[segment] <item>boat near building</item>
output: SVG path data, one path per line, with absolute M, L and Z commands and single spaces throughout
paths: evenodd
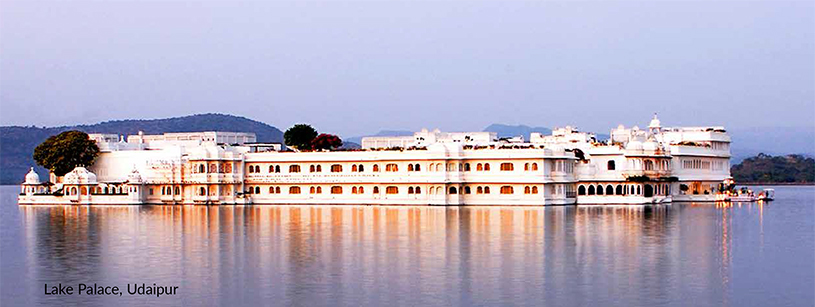
M 664 128 L 655 114 L 647 129 L 619 127 L 611 130 L 609 140 L 598 140 L 595 135 L 569 127 L 554 129 L 551 135 L 533 133 L 527 141 L 523 137 L 499 138 L 495 132 L 447 132 L 423 130 L 409 136 L 362 138 L 362 149 L 301 152 L 286 150 L 281 143 L 258 143 L 253 133 L 223 132 L 168 133 L 160 135 L 137 134 L 125 137 L 113 134 L 90 134 L 102 151 L 92 166 L 77 168 L 60 178 L 51 173 L 46 183 L 32 170 L 26 175 L 18 200 L 21 205 L 50 204 L 115 204 L 128 205 L 151 204 L 177 205 L 312 204 L 400 205 L 507 205 L 530 206 L 586 204 L 661 204 L 679 201 L 715 201 L 719 184 L 729 178 L 730 138 L 723 127 Z

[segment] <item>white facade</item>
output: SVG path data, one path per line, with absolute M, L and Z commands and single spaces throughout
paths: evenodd
M 175 204 L 372 204 L 395 205 L 511 205 L 632 204 L 714 200 L 715 187 L 729 176 L 729 138 L 721 127 L 703 128 L 662 128 L 655 117 L 648 129 L 618 127 L 611 132 L 611 139 L 606 142 L 597 142 L 593 134 L 580 132 L 570 127 L 553 130 L 551 137 L 533 133 L 529 143 L 500 141 L 493 132 L 451 133 L 423 130 L 410 137 L 378 137 L 362 139 L 366 149 L 353 151 L 284 152 L 267 145 L 263 151 L 245 140 L 254 140 L 254 136 L 219 132 L 190 133 L 184 138 L 169 139 L 167 135 L 128 137 L 127 144 L 141 144 L 136 146 L 108 146 L 91 168 L 74 170 L 95 180 L 80 182 L 67 178 L 50 186 L 28 174 L 21 190 L 20 203 L 122 203 Z M 244 138 L 235 143 L 244 145 L 230 146 L 232 136 Z M 115 137 L 99 138 L 112 144 Z

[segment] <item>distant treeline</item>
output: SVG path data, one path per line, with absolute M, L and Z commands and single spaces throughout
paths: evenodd
M 32 127 L 8 126 L 0 127 L 0 184 L 18 184 L 22 182 L 30 167 L 34 166 L 41 177 L 47 175 L 47 171 L 33 162 L 32 155 L 35 147 L 50 136 L 69 130 L 77 130 L 89 133 L 110 133 L 131 135 L 141 131 L 147 134 L 159 134 L 167 132 L 224 131 L 237 132 L 250 132 L 255 133 L 259 142 L 282 142 L 282 133 L 279 129 L 264 123 L 242 117 L 222 114 L 201 114 L 188 116 L 162 119 L 138 120 L 119 120 L 103 122 L 98 124 L 55 127 Z
M 755 182 L 766 183 L 815 183 L 815 159 L 800 155 L 772 156 L 761 153 L 754 157 L 748 158 L 744 160 L 740 163 L 731 167 L 731 174 L 737 183 L 751 183 Z

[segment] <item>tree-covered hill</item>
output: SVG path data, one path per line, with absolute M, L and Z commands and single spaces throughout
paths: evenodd
M 257 140 L 261 142 L 282 142 L 282 132 L 277 128 L 261 122 L 237 116 L 221 114 L 200 114 L 195 115 L 162 119 L 136 120 L 120 120 L 108 121 L 96 124 L 58 127 L 36 127 L 6 126 L 0 127 L 0 184 L 19 184 L 30 167 L 36 164 L 32 158 L 34 148 L 50 136 L 69 130 L 78 130 L 90 133 L 110 133 L 130 135 L 143 131 L 147 134 L 159 134 L 167 132 L 222 131 L 237 132 L 251 132 L 257 134 Z M 37 167 L 38 172 L 42 176 L 48 173 L 43 168 Z
M 801 155 L 771 156 L 762 153 L 757 156 L 745 159 L 740 164 L 734 165 L 731 169 L 731 174 L 737 183 L 745 183 L 749 182 L 758 183 L 815 183 L 815 159 Z

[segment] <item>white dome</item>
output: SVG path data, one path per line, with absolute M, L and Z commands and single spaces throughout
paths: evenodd
M 142 183 L 142 179 L 139 172 L 134 167 L 134 170 L 128 176 L 128 182 L 132 184 L 138 184 Z
M 654 151 L 658 149 L 659 148 L 659 144 L 653 141 L 648 141 L 643 143 L 642 144 L 642 149 L 648 151 Z
M 31 167 L 29 172 L 26 174 L 25 179 L 25 184 L 41 184 L 39 176 L 33 169 L 33 167 Z
M 88 184 L 97 183 L 97 176 L 83 167 L 77 167 L 73 170 L 64 176 L 64 182 L 67 184 Z
M 643 143 L 639 141 L 633 140 L 635 141 L 631 141 L 626 144 L 626 150 L 632 150 L 639 151 L 643 150 Z

